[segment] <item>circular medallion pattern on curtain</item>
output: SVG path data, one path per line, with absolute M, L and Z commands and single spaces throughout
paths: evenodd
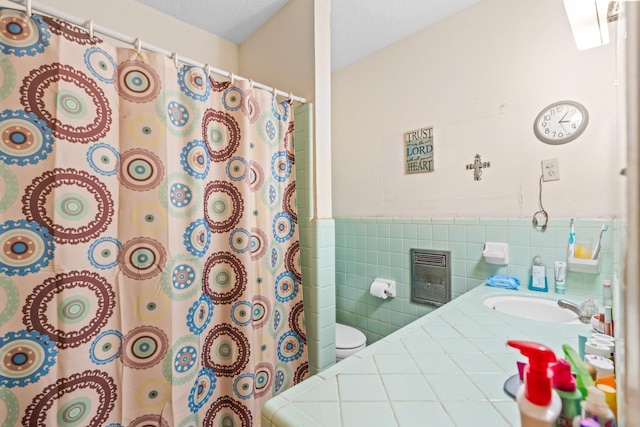
M 203 294 L 193 304 L 190 308 L 187 315 L 187 327 L 189 328 L 190 332 L 196 335 L 200 335 L 207 327 L 213 315 L 214 307 L 213 303 L 208 295 Z
M 19 57 L 26 56 L 32 56 L 42 53 L 50 43 L 51 33 L 50 35 L 49 27 L 42 16 L 38 14 L 32 14 L 31 18 L 27 17 L 23 12 L 10 9 L 2 9 L 0 12 L 0 50 L 6 55 L 14 55 Z
M 46 387 L 41 393 L 36 396 L 31 404 L 26 408 L 25 415 L 22 420 L 23 425 L 34 425 L 43 426 L 47 425 L 68 426 L 86 425 L 91 426 L 102 426 L 109 416 L 115 405 L 117 398 L 117 388 L 115 382 L 107 373 L 97 370 L 86 370 L 60 379 Z
M 150 150 L 139 148 L 127 150 L 120 155 L 120 172 L 118 176 L 122 184 L 129 189 L 136 191 L 147 191 L 159 186 L 164 177 L 165 169 L 163 164 L 160 158 Z
M 157 98 L 160 93 L 162 88 L 162 84 L 156 71 L 150 65 L 138 60 L 131 60 L 120 63 L 116 69 L 116 77 L 118 93 L 123 98 L 128 101 L 136 103 L 142 103 L 149 102 Z
M 88 259 L 92 266 L 101 270 L 107 270 L 117 266 L 122 245 L 118 240 L 112 237 L 102 237 L 91 243 L 88 252 Z
M 42 224 L 47 227 L 57 243 L 66 244 L 76 244 L 89 241 L 97 237 L 106 230 L 112 220 L 114 213 L 114 204 L 110 192 L 102 181 L 84 171 L 73 169 L 58 168 L 46 172 L 34 179 L 26 189 L 22 199 L 23 205 L 23 212 L 28 220 Z M 53 209 L 46 209 L 52 205 Z
M 216 386 L 216 376 L 212 369 L 208 368 L 203 368 L 198 372 L 198 376 L 190 392 L 188 399 L 188 405 L 191 412 L 195 413 L 204 406 L 210 398 Z
M 30 164 L 35 164 L 47 158 L 53 149 L 54 141 L 53 134 L 44 121 L 39 119 L 35 114 L 26 112 L 21 110 L 4 110 L 0 115 L 0 160 L 8 165 L 14 164 L 22 166 Z
M 106 95 L 93 79 L 89 78 L 86 74 L 68 65 L 57 63 L 43 65 L 31 71 L 24 79 L 20 90 L 21 96 L 20 101 L 27 112 L 33 113 L 46 123 L 53 132 L 56 138 L 62 139 L 72 142 L 86 143 L 95 142 L 104 137 L 109 132 L 112 121 L 112 112 Z
M 246 406 L 239 402 L 228 396 L 224 396 L 219 398 L 211 405 L 206 414 L 203 421 L 203 425 L 214 425 L 240 427 L 251 427 L 253 424 L 253 418 L 251 413 Z
M 117 359 L 121 353 L 123 339 L 123 335 L 120 331 L 112 329 L 104 330 L 99 334 L 96 337 L 91 344 L 90 351 L 90 358 L 93 363 L 99 365 L 104 365 Z
M 128 333 L 124 337 L 121 357 L 124 365 L 130 368 L 139 369 L 146 369 L 152 367 L 161 362 L 168 350 L 169 344 L 167 335 L 159 328 L 152 326 L 138 326 Z
M 37 286 L 27 298 L 23 311 L 23 322 L 29 329 L 36 330 L 47 335 L 60 349 L 76 347 L 92 339 L 107 322 L 112 315 L 115 304 L 115 293 L 107 280 L 96 273 L 84 270 L 61 273 Z
M 100 175 L 105 176 L 111 176 L 117 174 L 119 170 L 120 153 L 113 147 L 105 143 L 98 143 L 91 146 L 87 151 L 86 159 L 91 168 Z
M 109 84 L 114 83 L 114 79 L 117 69 L 117 64 L 110 54 L 101 48 L 95 47 L 89 47 L 84 54 L 84 62 L 91 74 L 96 78 L 102 82 Z
M 215 162 L 222 162 L 231 158 L 238 148 L 241 138 L 241 130 L 236 120 L 229 114 L 223 111 L 218 111 L 214 109 L 207 109 L 204 114 L 202 120 L 202 128 L 203 140 L 205 141 L 211 160 Z
M 36 222 L 21 219 L 17 221 L 6 221 L 0 225 L 0 247 L 4 248 L 0 254 L 0 272 L 9 276 L 17 275 L 23 276 L 34 273 L 47 266 L 53 258 L 55 246 L 53 238 L 49 233 L 47 229 Z
M 182 150 L 180 156 L 182 166 L 185 172 L 197 179 L 203 179 L 208 175 L 210 164 L 210 160 L 208 154 L 206 145 L 204 141 L 195 139 L 197 140 L 190 141 Z
M 239 222 L 244 212 L 244 201 L 240 192 L 237 187 L 228 182 L 216 180 L 207 184 L 204 193 L 204 197 L 205 217 L 213 233 L 222 233 L 232 230 Z
M 127 242 L 123 245 L 118 258 L 118 263 L 123 273 L 128 277 L 139 280 L 149 279 L 161 273 L 166 262 L 166 251 L 162 244 L 155 239 L 143 237 L 137 237 Z
M 240 374 L 248 363 L 251 353 L 247 337 L 238 329 L 228 324 L 223 323 L 213 326 L 207 335 L 202 350 L 202 362 L 203 366 L 210 368 L 215 372 L 217 376 L 228 377 L 232 377 Z
M 246 269 L 240 260 L 235 256 L 227 252 L 220 251 L 212 254 L 205 263 L 203 274 L 203 290 L 211 299 L 216 304 L 229 304 L 235 301 L 238 297 L 244 293 L 247 282 L 247 274 Z
M 0 386 L 11 388 L 16 387 L 23 387 L 29 384 L 38 382 L 42 376 L 46 375 L 55 363 L 58 352 L 54 344 L 48 336 L 36 331 L 21 330 L 9 332 L 0 338 L 0 359 L 2 363 L 0 367 Z
M 208 98 L 211 90 L 208 78 L 201 68 L 184 65 L 178 70 L 178 81 L 181 91 L 195 100 L 205 102 Z
M 187 251 L 197 257 L 203 257 L 206 253 L 209 247 L 211 240 L 211 233 L 209 226 L 204 218 L 199 218 L 189 224 L 183 235 L 183 242 Z

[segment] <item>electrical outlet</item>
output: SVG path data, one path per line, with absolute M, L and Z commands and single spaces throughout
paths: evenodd
M 543 181 L 554 181 L 560 179 L 559 172 L 559 163 L 558 159 L 550 159 L 548 160 L 543 160 L 541 161 Z

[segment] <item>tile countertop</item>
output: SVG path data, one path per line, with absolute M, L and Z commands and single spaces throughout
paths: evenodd
M 321 426 L 332 427 L 353 427 L 468 426 L 481 427 L 520 426 L 517 404 L 503 392 L 504 381 L 517 372 L 516 360 L 527 361 L 518 351 L 506 345 L 508 339 L 528 340 L 542 343 L 553 349 L 557 357 L 563 357 L 562 344 L 566 343 L 577 349 L 578 335 L 591 333 L 590 326 L 581 324 L 556 324 L 519 318 L 497 312 L 485 306 L 482 301 L 490 295 L 530 295 L 552 299 L 565 298 L 580 304 L 583 296 L 530 292 L 523 286 L 517 291 L 492 288 L 482 285 L 468 292 L 352 356 L 272 398 L 262 407 L 261 427 Z

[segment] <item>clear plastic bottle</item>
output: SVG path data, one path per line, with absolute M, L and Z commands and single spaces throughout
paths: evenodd
M 597 417 L 598 424 L 602 427 L 616 427 L 616 421 L 613 413 L 605 401 L 605 396 L 603 392 L 594 386 L 590 386 L 588 389 L 588 394 L 586 399 L 581 404 L 583 408 L 585 418 L 590 418 Z
M 603 297 L 603 302 L 602 306 L 613 306 L 613 295 L 612 291 L 611 280 L 607 279 L 606 279 L 604 280 L 603 281 L 602 287 Z

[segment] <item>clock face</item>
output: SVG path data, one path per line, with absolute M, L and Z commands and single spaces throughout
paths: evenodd
M 534 124 L 534 132 L 537 138 L 543 142 L 550 144 L 563 144 L 572 141 L 581 135 L 587 126 L 588 120 L 588 113 L 585 107 L 578 103 L 573 101 L 561 101 L 550 105 L 541 111 L 536 118 Z

